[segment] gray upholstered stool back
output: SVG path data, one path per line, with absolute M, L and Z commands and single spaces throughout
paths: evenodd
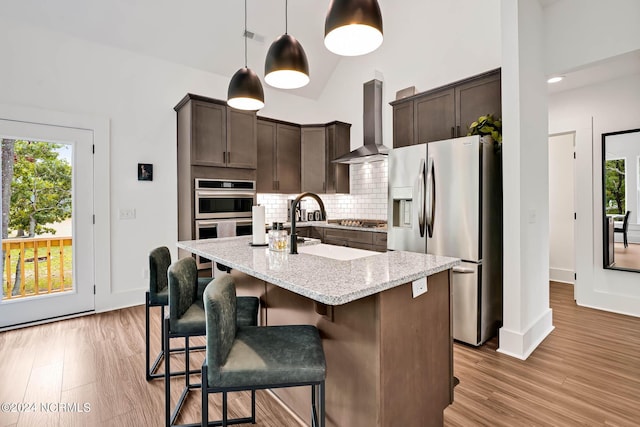
M 168 270 L 169 292 L 169 315 L 171 319 L 180 319 L 186 312 L 197 300 L 197 288 L 198 274 L 196 262 L 192 257 L 187 257 L 173 263 Z
M 311 325 L 258 326 L 238 326 L 236 313 L 238 309 L 234 282 L 231 276 L 216 279 L 208 285 L 203 295 L 206 318 L 206 356 L 202 368 L 202 418 L 201 425 L 211 425 L 208 418 L 208 394 L 222 392 L 222 419 L 219 423 L 223 426 L 241 423 L 255 423 L 255 392 L 259 389 L 304 386 L 311 386 L 311 398 L 313 426 L 324 427 L 325 423 L 324 411 L 326 366 L 321 337 L 316 327 Z M 251 390 L 251 417 L 227 420 L 227 393 L 241 390 Z
M 166 297 L 166 290 L 168 283 L 167 270 L 171 263 L 171 257 L 169 249 L 163 245 L 151 251 L 149 255 L 149 267 L 150 281 L 149 285 L 150 298 L 150 302 L 154 304 L 167 304 Z M 159 299 L 164 299 L 164 301 L 159 301 Z
M 206 329 L 207 349 L 207 362 L 209 369 L 209 378 L 216 376 L 227 357 L 235 339 L 237 328 L 237 314 L 236 290 L 233 280 L 231 276 L 225 276 L 215 280 L 212 286 L 208 287 L 205 292 L 207 296 L 204 300 L 205 310 L 207 317 Z

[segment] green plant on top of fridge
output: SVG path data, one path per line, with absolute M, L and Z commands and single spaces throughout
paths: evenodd
M 487 136 L 491 136 L 496 142 L 501 143 L 502 141 L 502 124 L 501 119 L 494 119 L 493 114 L 487 114 L 480 117 L 469 126 L 468 136 L 474 135 Z

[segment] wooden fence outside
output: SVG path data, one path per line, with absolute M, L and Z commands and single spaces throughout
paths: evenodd
M 66 291 L 72 289 L 71 253 L 72 243 L 72 237 L 38 237 L 36 238 L 24 238 L 2 239 L 2 247 L 4 258 L 3 287 L 3 299 L 12 299 L 29 296 L 48 294 Z M 13 290 L 18 280 L 20 285 L 19 293 L 12 296 Z M 19 264 L 20 274 L 15 275 Z M 29 290 L 30 284 L 33 278 L 33 285 Z M 65 255 L 65 247 L 69 249 Z

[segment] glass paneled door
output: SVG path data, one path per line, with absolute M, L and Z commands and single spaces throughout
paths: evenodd
M 0 328 L 16 326 L 94 310 L 94 254 L 93 205 L 93 132 L 88 130 L 7 120 L 0 120 L 0 137 L 2 144 L 2 290 L 0 296 Z

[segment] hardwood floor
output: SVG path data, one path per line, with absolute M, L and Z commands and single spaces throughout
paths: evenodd
M 491 425 L 496 426 L 534 425 L 539 426 L 572 426 L 579 425 L 602 426 L 640 426 L 640 319 L 576 306 L 573 300 L 573 289 L 571 285 L 552 282 L 550 296 L 555 329 L 525 362 L 495 352 L 497 339 L 478 349 L 456 344 L 454 352 L 454 373 L 460 380 L 460 384 L 455 388 L 455 403 L 445 410 L 445 426 Z
M 629 243 L 627 248 L 624 247 L 623 243 L 615 243 L 614 246 L 615 255 L 614 256 L 615 263 L 615 267 L 622 268 L 635 269 L 640 270 L 640 244 Z
M 454 370 L 461 383 L 455 388 L 455 403 L 445 411 L 445 426 L 474 426 L 567 425 L 640 426 L 640 319 L 578 307 L 573 302 L 573 291 L 570 285 L 551 283 L 551 302 L 556 329 L 525 362 L 495 352 L 496 339 L 478 349 L 456 343 Z M 164 390 L 162 379 L 147 383 L 144 376 L 144 306 L 126 309 L 7 332 L 0 333 L 0 403 L 27 403 L 26 413 L 0 411 L 0 426 L 163 426 Z M 258 392 L 257 426 L 286 427 L 299 425 L 290 414 L 273 402 L 266 392 Z M 197 422 L 199 418 L 200 392 L 195 390 L 178 422 Z M 248 394 L 239 394 L 230 399 L 230 417 L 249 414 Z M 212 417 L 219 415 L 220 399 L 212 395 L 209 409 Z M 177 400 L 184 379 L 176 378 L 172 381 L 173 400 Z M 159 343 L 159 322 L 154 320 L 152 332 L 155 336 L 152 342 Z M 201 351 L 192 356 L 192 366 L 199 366 L 204 355 Z M 181 367 L 180 356 L 173 356 L 172 366 Z M 60 403 L 78 405 L 68 413 Z M 199 376 L 191 376 L 196 383 Z

